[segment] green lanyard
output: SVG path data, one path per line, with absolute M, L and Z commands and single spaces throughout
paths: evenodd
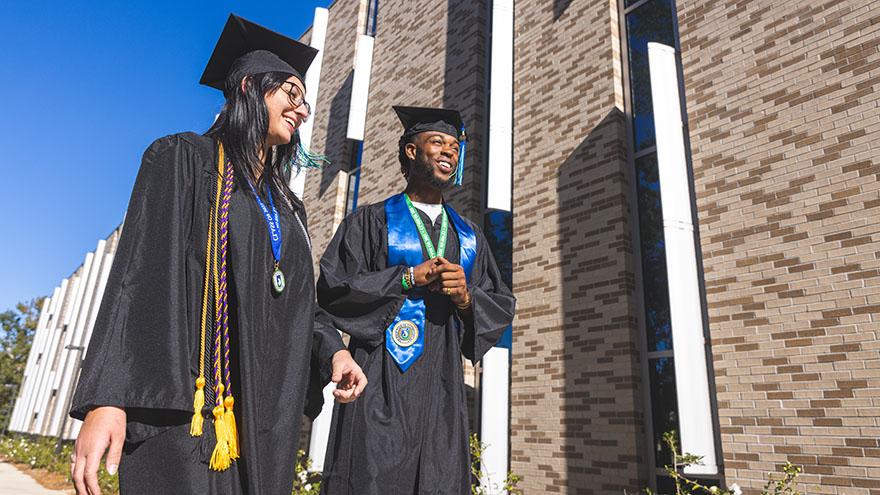
M 442 210 L 441 231 L 436 252 L 432 241 L 422 220 L 417 210 L 412 203 L 407 195 L 404 196 L 411 215 L 416 225 L 430 259 L 434 258 L 439 255 L 444 256 L 446 247 L 448 235 L 448 218 L 444 207 Z

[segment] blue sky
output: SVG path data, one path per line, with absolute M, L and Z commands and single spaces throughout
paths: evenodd
M 263 1 L 140 2 L 68 1 L 32 2 L 13 0 L 0 4 L 0 36 L 5 42 L 0 54 L 0 170 L 4 179 L 0 208 L 0 312 L 14 307 L 14 303 L 50 293 L 54 287 L 81 264 L 87 252 L 116 227 L 123 217 L 143 150 L 156 138 L 182 130 L 205 131 L 223 102 L 220 92 L 198 85 L 198 80 L 230 11 L 292 37 L 298 37 L 310 26 L 315 6 L 327 7 L 331 0 Z

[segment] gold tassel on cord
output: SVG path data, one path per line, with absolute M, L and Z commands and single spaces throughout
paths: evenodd
M 221 404 L 214 407 L 213 411 L 215 432 L 217 439 L 215 447 L 210 462 L 210 469 L 217 471 L 223 471 L 230 467 L 232 460 L 230 456 L 227 427 L 224 418 L 224 406 Z M 218 385 L 222 393 L 223 385 Z
M 191 422 L 190 434 L 194 437 L 202 436 L 203 428 L 204 418 L 202 414 L 202 410 L 204 406 L 204 394 L 205 378 L 201 376 L 196 379 L 196 388 L 193 405 L 194 413 Z
M 205 403 L 204 387 L 206 383 L 205 374 L 205 357 L 207 326 L 208 295 L 211 279 L 211 268 L 210 261 L 216 252 L 213 242 L 216 237 L 216 217 L 215 212 L 219 207 L 221 197 L 220 191 L 222 183 L 219 173 L 218 178 L 214 206 L 209 215 L 209 222 L 205 260 L 205 271 L 200 328 L 200 340 L 199 375 L 196 381 L 196 390 L 194 394 L 193 405 L 194 412 L 191 421 L 190 435 L 194 437 L 202 436 L 204 419 L 202 410 Z M 222 146 L 220 152 L 222 161 Z M 223 165 L 221 160 L 221 171 Z
M 230 458 L 234 460 L 239 458 L 239 451 L 237 429 L 235 418 L 233 410 L 234 404 L 234 399 L 232 395 L 226 395 L 224 402 L 225 408 L 224 419 L 226 427 Z

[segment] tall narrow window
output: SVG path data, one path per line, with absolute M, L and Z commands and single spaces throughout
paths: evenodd
M 660 494 L 675 493 L 674 486 L 663 467 L 672 463 L 671 454 L 663 440 L 664 432 L 679 431 L 679 406 L 677 402 L 674 349 L 670 311 L 669 289 L 657 152 L 648 51 L 648 42 L 655 42 L 677 47 L 677 36 L 675 7 L 672 0 L 623 0 L 628 79 L 627 107 L 631 118 L 629 122 L 632 140 L 630 148 L 635 174 L 635 190 L 637 198 L 639 242 L 644 315 L 647 370 L 645 378 L 650 389 L 646 420 L 650 422 L 647 429 L 651 432 L 652 454 L 655 476 L 652 483 Z M 717 480 L 709 479 L 708 484 L 718 484 Z
M 368 6 L 366 24 L 365 34 L 371 36 L 376 36 L 376 28 L 378 9 L 378 0 L 368 0 Z
M 346 194 L 346 201 L 345 214 L 347 215 L 357 209 L 361 166 L 361 161 L 363 150 L 363 141 L 353 141 L 352 165 L 348 172 Z

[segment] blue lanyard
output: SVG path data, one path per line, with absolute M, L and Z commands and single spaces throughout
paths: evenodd
M 253 185 L 248 179 L 248 183 L 265 217 L 267 223 L 276 270 L 280 262 L 282 235 L 280 225 L 280 218 L 277 210 L 274 204 L 271 192 L 271 188 L 267 182 L 267 196 L 272 210 L 271 213 L 257 193 Z

